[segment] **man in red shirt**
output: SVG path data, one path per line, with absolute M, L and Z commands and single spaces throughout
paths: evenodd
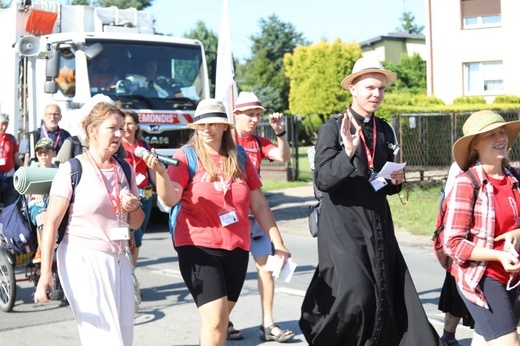
M 18 193 L 15 189 L 13 183 L 13 176 L 16 168 L 24 165 L 18 154 L 19 148 L 17 141 L 11 134 L 7 134 L 6 132 L 9 122 L 9 116 L 4 113 L 0 113 L 0 202 L 2 202 L 5 207 L 15 202 L 18 197 Z
M 277 146 L 268 139 L 253 133 L 259 123 L 261 115 L 265 110 L 257 96 L 251 92 L 241 92 L 235 104 L 234 113 L 237 145 L 242 145 L 260 175 L 261 161 L 265 158 L 271 161 L 289 162 L 290 158 L 290 149 L 285 128 L 283 113 L 274 113 L 269 116 L 269 122 L 277 137 Z M 265 269 L 268 256 L 272 254 L 272 245 L 269 239 L 259 226 L 254 218 L 250 216 L 251 224 L 251 253 L 254 258 L 258 273 L 258 287 L 261 298 L 262 312 L 262 322 L 260 330 L 266 340 L 272 340 L 280 342 L 284 342 L 295 336 L 291 330 L 283 330 L 274 323 L 272 311 L 274 295 L 274 279 L 271 272 Z M 242 334 L 238 331 L 231 329 L 228 333 L 229 339 L 242 339 Z

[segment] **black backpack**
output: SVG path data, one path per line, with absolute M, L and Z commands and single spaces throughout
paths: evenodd
M 69 205 L 61 222 L 58 228 L 58 232 L 57 241 L 58 245 L 62 241 L 69 222 L 69 217 L 70 205 L 74 202 L 75 194 L 75 189 L 81 178 L 82 172 L 82 168 L 80 160 L 74 157 L 67 161 L 71 164 L 71 169 L 70 176 L 72 188 L 72 193 Z M 124 172 L 124 174 L 129 184 L 131 180 L 131 166 L 124 160 L 114 155 L 113 156 L 115 160 L 120 164 Z

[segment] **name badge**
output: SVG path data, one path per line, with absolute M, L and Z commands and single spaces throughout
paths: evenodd
M 369 180 L 370 183 L 375 191 L 377 191 L 387 185 L 387 182 L 385 178 L 381 177 L 377 177 L 377 174 L 379 173 L 373 172 Z
M 116 225 L 109 228 L 109 236 L 111 241 L 129 240 L 130 236 L 129 225 L 123 222 L 121 223 Z
M 235 210 L 231 210 L 222 210 L 219 214 L 220 221 L 222 226 L 227 226 L 234 223 L 238 222 L 238 218 Z
M 6 163 L 6 162 L 5 158 L 1 157 L 0 158 L 0 166 L 4 166 Z

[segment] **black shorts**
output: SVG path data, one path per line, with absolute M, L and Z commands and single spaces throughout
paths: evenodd
M 236 302 L 240 294 L 246 276 L 249 256 L 249 252 L 242 249 L 227 250 L 193 246 L 182 246 L 176 248 L 178 255 L 180 271 L 184 281 L 195 301 L 197 307 L 218 299 L 227 296 L 228 301 Z
M 517 298 L 517 289 L 507 291 L 505 285 L 491 278 L 484 275 L 479 283 L 480 288 L 481 288 L 490 308 L 489 310 L 485 308 L 468 301 L 461 293 L 461 297 L 475 320 L 475 332 L 483 337 L 487 341 L 493 340 L 516 331 L 516 322 L 513 309 Z
M 446 276 L 442 288 L 439 300 L 438 307 L 439 310 L 445 313 L 449 313 L 454 316 L 461 318 L 464 326 L 468 326 L 473 329 L 474 327 L 474 321 L 470 314 L 459 293 L 457 287 L 454 277 L 450 273 L 446 271 Z

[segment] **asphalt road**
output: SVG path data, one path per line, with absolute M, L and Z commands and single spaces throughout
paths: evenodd
M 166 225 L 166 218 L 154 216 L 154 223 L 144 238 L 136 274 L 141 283 L 143 301 L 135 318 L 134 345 L 197 345 L 200 320 L 195 306 L 179 274 L 176 254 L 172 247 Z M 290 283 L 277 282 L 274 309 L 274 317 L 281 327 L 293 330 L 296 335 L 290 344 L 307 345 L 298 327 L 301 303 L 317 262 L 316 241 L 308 232 L 306 217 L 308 206 L 314 202 L 311 186 L 266 193 L 285 240 L 298 266 Z M 62 302 L 35 305 L 32 301 L 33 288 L 31 282 L 19 282 L 16 304 L 12 313 L 0 313 L 0 345 L 79 345 L 79 339 L 70 308 Z M 442 332 L 443 315 L 436 307 L 444 275 L 441 267 L 435 262 L 428 237 L 418 237 L 399 230 L 397 235 L 425 310 L 432 324 L 438 332 Z M 230 317 L 237 329 L 241 329 L 245 336 L 243 341 L 230 341 L 227 345 L 270 345 L 260 339 L 258 329 L 261 313 L 254 262 L 251 257 L 245 284 L 239 300 Z M 467 327 L 460 327 L 457 334 L 462 345 L 469 345 L 472 333 Z M 24 277 L 23 268 L 18 268 L 18 278 Z

